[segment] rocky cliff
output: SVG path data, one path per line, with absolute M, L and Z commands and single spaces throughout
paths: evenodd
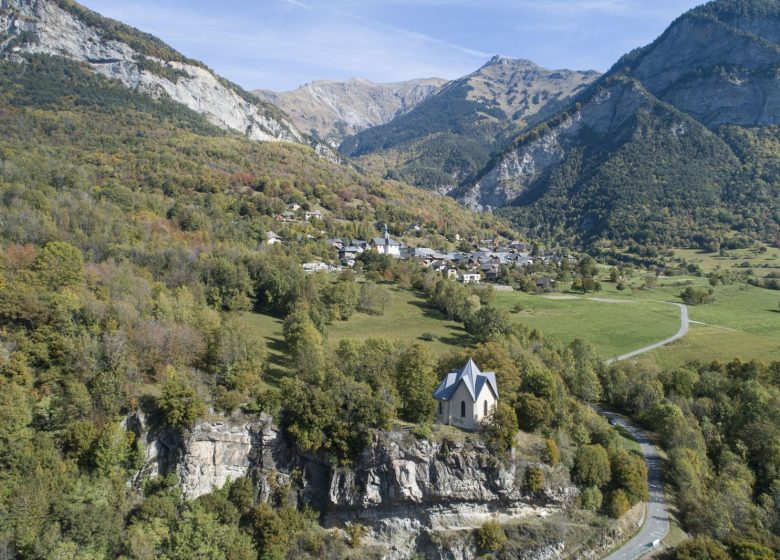
M 545 237 L 571 239 L 572 232 L 583 245 L 597 244 L 602 240 L 630 240 L 637 243 L 702 244 L 701 230 L 717 238 L 747 233 L 769 242 L 776 237 L 777 221 L 763 218 L 768 207 L 774 213 L 780 205 L 780 179 L 775 172 L 766 173 L 755 161 L 757 153 L 775 153 L 780 117 L 780 0 L 745 2 L 719 0 L 697 8 L 677 19 L 656 41 L 625 56 L 607 73 L 538 125 L 517 134 L 479 171 L 448 193 L 475 209 L 499 210 L 520 226 Z
M 359 77 L 344 81 L 314 81 L 292 91 L 278 92 L 267 90 L 257 90 L 252 93 L 282 108 L 292 119 L 295 125 L 301 130 L 315 133 L 331 146 L 337 147 L 345 136 L 355 134 L 368 128 L 384 124 L 401 114 L 408 112 L 438 90 L 447 81 L 439 78 L 417 79 L 394 83 L 375 83 Z
M 23 54 L 41 54 L 65 57 L 85 64 L 98 73 L 121 82 L 128 88 L 157 97 L 164 95 L 203 115 L 216 126 L 244 134 L 255 140 L 304 142 L 304 138 L 283 113 L 274 107 L 253 100 L 198 63 L 186 59 L 154 38 L 114 21 L 106 19 L 68 0 L 0 0 L 0 54 L 19 62 L 24 62 Z
M 193 499 L 223 485 L 227 480 L 245 476 L 254 480 L 259 499 L 269 500 L 282 488 L 291 489 L 299 504 L 310 504 L 322 512 L 324 526 L 340 527 L 347 523 L 360 523 L 369 529 L 367 543 L 385 549 L 387 558 L 406 558 L 413 550 L 428 547 L 441 551 L 448 549 L 436 540 L 438 534 L 478 528 L 489 518 L 505 522 L 527 518 L 544 518 L 562 510 L 577 495 L 563 468 L 549 470 L 545 490 L 532 495 L 524 491 L 521 484 L 528 463 L 520 457 L 498 462 L 479 441 L 439 442 L 420 440 L 401 432 L 379 433 L 351 467 L 334 467 L 323 458 L 297 452 L 266 417 L 247 423 L 223 422 L 202 422 L 183 437 L 168 431 L 153 435 L 144 432 L 142 421 L 136 417 L 127 422 L 128 427 L 142 433 L 146 443 L 146 460 L 137 480 L 173 471 L 178 473 L 185 498 Z M 472 558 L 475 551 L 461 541 L 460 558 Z M 563 544 L 547 542 L 544 546 L 562 550 Z
M 344 140 L 340 147 L 341 153 L 354 157 L 363 157 L 363 163 L 376 167 L 376 161 L 383 162 L 386 173 L 415 185 L 446 192 L 478 172 L 490 159 L 518 131 L 543 118 L 595 80 L 600 75 L 594 71 L 548 70 L 527 60 L 495 56 L 473 73 L 449 82 L 410 111 L 396 117 L 386 124 L 368 129 Z
M 673 23 L 661 37 L 635 56 L 629 56 L 618 68 L 626 64 L 626 71 L 645 86 L 653 95 L 687 113 L 711 128 L 727 125 L 758 126 L 780 123 L 780 13 L 780 4 L 774 2 L 774 12 L 749 11 L 742 13 L 733 13 L 725 2 L 716 2 L 686 14 Z

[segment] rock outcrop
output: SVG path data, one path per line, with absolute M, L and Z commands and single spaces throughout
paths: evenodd
M 641 82 L 653 95 L 687 113 L 711 128 L 727 125 L 754 126 L 780 124 L 780 31 L 780 17 L 728 17 L 726 13 L 716 18 L 696 10 L 679 19 L 631 65 L 630 75 Z
M 343 138 L 369 128 L 387 123 L 395 117 L 409 111 L 436 92 L 447 81 L 439 78 L 417 79 L 394 83 L 376 83 L 360 78 L 352 78 L 346 81 L 321 80 L 312 82 L 291 91 L 277 92 L 266 90 L 257 90 L 253 93 L 283 109 L 299 129 L 308 132 L 313 131 L 324 141 L 334 148 L 338 146 Z
M 612 139 L 633 119 L 639 110 L 651 111 L 654 103 L 649 94 L 638 84 L 632 81 L 621 81 L 600 90 L 570 114 L 564 114 L 557 124 L 520 143 L 514 148 L 507 150 L 487 172 L 470 188 L 463 191 L 459 198 L 465 204 L 475 210 L 493 210 L 509 204 L 543 185 L 557 167 L 563 162 L 570 150 L 597 139 L 604 141 Z M 686 119 L 682 117 L 679 130 L 684 133 Z
M 533 495 L 523 491 L 521 483 L 528 463 L 517 457 L 498 462 L 479 441 L 437 442 L 416 439 L 408 433 L 396 432 L 379 433 L 351 467 L 334 467 L 324 458 L 298 452 L 275 427 L 269 418 L 262 417 L 255 421 L 243 423 L 225 421 L 200 423 L 181 438 L 167 431 L 154 435 L 144 434 L 141 422 L 128 422 L 128 427 L 140 432 L 146 440 L 146 461 L 138 479 L 172 471 L 178 472 L 184 497 L 193 499 L 223 485 L 227 480 L 247 476 L 254 480 L 259 498 L 269 500 L 280 488 L 292 492 L 299 504 L 309 504 L 324 513 L 323 521 L 326 526 L 340 527 L 347 523 L 360 523 L 369 529 L 367 543 L 387 548 L 387 558 L 403 558 L 419 547 L 432 546 L 435 535 L 444 532 L 469 530 L 479 527 L 489 518 L 505 522 L 526 517 L 545 517 L 559 511 L 577 495 L 564 473 L 549 473 L 547 488 Z M 474 552 L 464 553 L 463 558 L 473 558 Z
M 109 21 L 80 7 L 76 10 L 66 10 L 53 0 L 1 0 L 0 5 L 0 54 L 22 63 L 24 53 L 60 56 L 88 65 L 93 71 L 120 82 L 128 88 L 157 97 L 165 95 L 202 115 L 217 127 L 241 133 L 252 139 L 262 141 L 284 141 L 305 143 L 304 137 L 286 117 L 276 108 L 252 102 L 206 68 L 180 56 L 173 56 L 169 59 L 142 52 L 141 41 L 134 42 L 136 48 L 107 32 L 100 24 Z M 123 26 L 129 36 L 142 33 Z M 88 22 L 79 15 L 86 13 L 92 16 Z M 163 52 L 174 52 L 169 49 L 157 49 Z M 122 25 L 110 21 L 107 25 Z

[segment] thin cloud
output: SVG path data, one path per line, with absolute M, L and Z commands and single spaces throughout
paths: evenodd
M 681 13 L 699 2 L 695 0 L 548 0 L 294 0 L 224 0 L 216 12 L 207 0 L 83 0 L 90 8 L 159 36 L 185 55 L 205 61 L 211 68 L 247 88 L 289 89 L 317 79 L 345 79 L 356 75 L 383 83 L 421 77 L 454 78 L 472 72 L 494 53 L 532 60 L 549 68 L 594 68 L 606 71 L 625 51 L 650 41 Z

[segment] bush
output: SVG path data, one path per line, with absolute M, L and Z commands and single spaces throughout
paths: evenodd
M 545 443 L 545 449 L 543 453 L 543 460 L 548 464 L 552 466 L 557 466 L 560 462 L 560 450 L 556 442 L 551 439 L 547 439 Z
M 552 410 L 549 404 L 544 400 L 529 393 L 519 393 L 516 404 L 516 411 L 519 427 L 526 431 L 533 431 L 547 425 L 552 420 Z
M 775 555 L 771 549 L 753 541 L 744 539 L 732 542 L 729 548 L 731 555 L 734 560 L 775 560 Z
M 502 527 L 497 521 L 491 520 L 485 522 L 477 532 L 476 539 L 478 548 L 482 551 L 489 552 L 494 552 L 500 550 L 508 541 L 507 537 Z
M 508 313 L 504 310 L 489 306 L 482 306 L 479 310 L 470 315 L 464 322 L 466 331 L 477 339 L 478 341 L 483 342 L 504 336 L 509 330 L 511 325 Z
M 585 510 L 593 511 L 597 511 L 602 507 L 603 496 L 600 490 L 596 486 L 584 488 L 581 493 L 579 499 L 581 508 Z
M 512 407 L 505 403 L 499 402 L 490 411 L 487 417 L 482 421 L 481 428 L 481 432 L 485 440 L 494 451 L 500 454 L 506 453 L 513 448 L 515 438 L 518 432 L 518 424 L 516 415 Z
M 608 455 L 605 449 L 601 445 L 595 444 L 593 445 L 586 445 L 577 449 L 574 461 L 574 480 L 579 484 L 583 486 L 591 486 L 602 487 L 610 481 L 611 477 L 610 463 Z
M 413 427 L 410 431 L 410 433 L 420 440 L 428 439 L 432 436 L 432 432 L 431 427 L 427 424 L 418 424 Z
M 729 556 L 725 548 L 716 541 L 706 536 L 699 536 L 684 543 L 677 548 L 674 555 L 674 560 L 729 560 Z
M 531 466 L 526 470 L 525 474 L 524 487 L 528 492 L 535 493 L 543 489 L 545 480 L 544 471 L 541 467 Z
M 681 292 L 680 296 L 684 303 L 691 305 L 711 304 L 715 301 L 712 290 L 711 290 L 690 286 Z
M 617 520 L 628 511 L 631 506 L 628 498 L 623 490 L 619 489 L 612 493 L 609 506 L 609 515 Z
M 365 528 L 360 524 L 353 523 L 348 525 L 345 529 L 347 536 L 348 543 L 351 548 L 359 548 L 361 545 L 363 536 L 365 532 Z
M 166 379 L 159 402 L 160 407 L 167 425 L 180 430 L 192 427 L 197 419 L 205 413 L 205 404 L 192 388 L 186 385 L 180 374 L 169 365 L 166 370 Z

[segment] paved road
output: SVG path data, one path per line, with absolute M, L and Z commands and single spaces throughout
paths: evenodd
M 647 504 L 645 522 L 643 526 L 637 534 L 620 548 L 608 556 L 603 560 L 635 560 L 652 550 L 654 541 L 662 541 L 669 532 L 669 519 L 665 504 L 664 489 L 662 477 L 662 464 L 656 448 L 643 431 L 629 420 L 617 414 L 601 410 L 599 412 L 606 417 L 613 423 L 622 426 L 640 445 L 642 453 L 648 468 L 649 500 Z
M 655 548 L 654 543 L 660 543 L 669 532 L 669 518 L 665 503 L 662 468 L 661 461 L 656 448 L 643 431 L 628 419 L 611 412 L 599 410 L 600 413 L 609 419 L 611 423 L 621 425 L 640 445 L 643 456 L 648 468 L 649 500 L 647 504 L 645 522 L 637 534 L 620 548 L 608 556 L 603 560 L 636 560 Z M 625 360 L 658 348 L 685 336 L 688 332 L 690 323 L 687 306 L 679 303 L 669 303 L 680 308 L 681 326 L 675 335 L 662 341 L 611 359 L 607 363 Z
M 671 337 L 662 341 L 655 343 L 611 359 L 607 361 L 608 364 L 632 358 L 650 351 L 657 349 L 683 337 L 688 333 L 690 322 L 688 311 L 688 307 L 684 304 L 667 302 L 656 302 L 659 303 L 665 303 L 676 306 L 680 309 L 680 314 L 681 324 L 677 333 Z

